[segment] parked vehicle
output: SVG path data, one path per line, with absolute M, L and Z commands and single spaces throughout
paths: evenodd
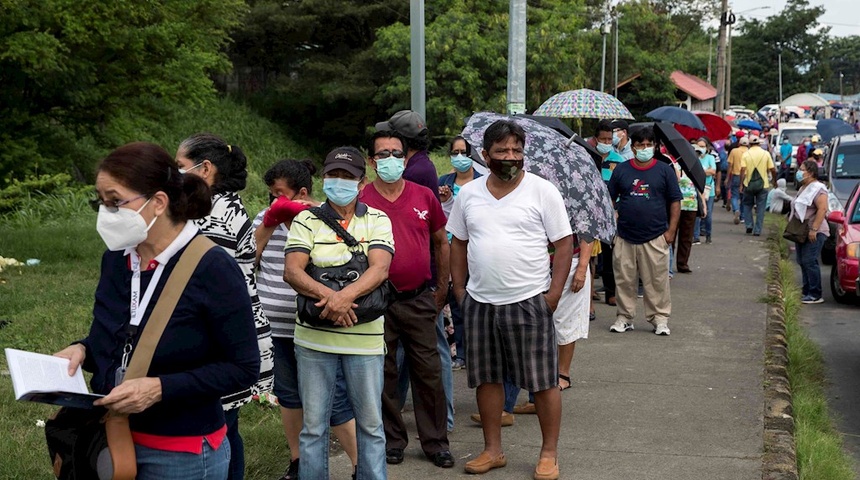
M 789 121 L 780 123 L 778 133 L 779 134 L 771 136 L 771 152 L 776 152 L 783 140 L 787 138 L 792 146 L 792 159 L 796 158 L 797 149 L 804 138 L 810 138 L 817 133 L 816 126 L 819 121 L 810 119 L 793 119 Z M 793 173 L 797 167 L 796 162 L 792 160 L 791 167 L 791 174 L 793 179 Z
M 858 303 L 860 296 L 860 271 L 858 271 L 858 262 L 860 258 L 860 186 L 856 183 L 843 209 L 830 212 L 827 216 L 827 221 L 835 226 L 836 236 L 835 261 L 831 268 L 830 286 L 833 297 L 838 303 Z
M 849 205 L 849 200 L 856 191 L 856 187 L 860 180 L 860 134 L 852 134 L 833 138 L 826 149 L 824 164 L 824 172 L 829 191 L 828 207 L 830 212 L 845 211 L 845 207 Z M 831 222 L 831 235 L 825 243 L 822 249 L 822 263 L 831 264 L 835 261 L 835 251 L 837 247 L 837 223 Z
M 787 115 L 789 119 L 803 118 L 805 116 L 805 112 L 802 108 L 794 106 L 783 106 L 782 109 Z M 758 112 L 762 116 L 766 117 L 772 113 L 774 114 L 778 114 L 780 110 L 779 104 L 768 104 L 761 108 Z

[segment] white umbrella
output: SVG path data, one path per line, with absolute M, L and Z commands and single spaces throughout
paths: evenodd
M 819 95 L 812 93 L 800 93 L 788 97 L 779 104 L 782 106 L 792 106 L 815 107 L 826 107 L 830 105 L 829 102 Z

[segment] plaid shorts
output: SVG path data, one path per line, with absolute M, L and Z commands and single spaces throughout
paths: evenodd
M 467 354 L 468 384 L 471 389 L 485 383 L 502 383 L 506 380 L 528 391 L 537 392 L 558 386 L 558 360 L 556 334 L 552 314 L 542 294 L 516 303 L 498 306 L 478 302 L 467 294 L 463 302 L 462 309 Z

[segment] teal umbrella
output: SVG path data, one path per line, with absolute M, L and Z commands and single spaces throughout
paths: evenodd
M 563 118 L 586 118 L 609 119 L 634 119 L 627 108 L 615 97 L 609 94 L 588 89 L 578 89 L 559 93 L 552 96 L 533 112 L 533 115 Z

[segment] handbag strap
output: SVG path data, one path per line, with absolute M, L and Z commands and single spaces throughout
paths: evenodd
M 182 293 L 203 255 L 217 245 L 206 237 L 198 234 L 189 244 L 181 256 L 176 266 L 170 275 L 166 284 L 142 332 L 129 364 L 125 379 L 146 377 L 156 347 Z
M 320 207 L 310 207 L 308 210 L 328 226 L 350 247 L 355 247 L 359 245 L 357 240 L 341 226 L 339 222 Z

